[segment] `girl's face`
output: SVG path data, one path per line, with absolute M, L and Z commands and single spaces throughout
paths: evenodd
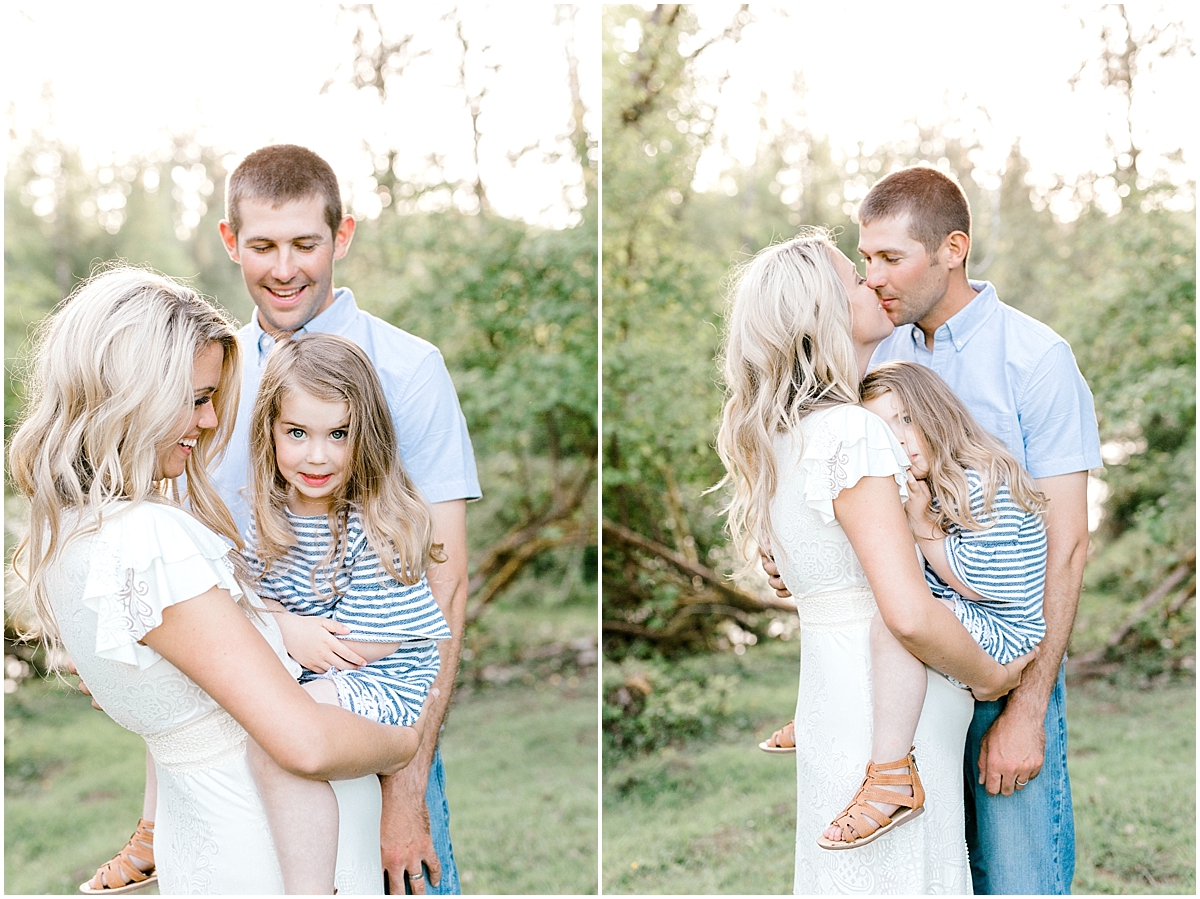
M 190 411 L 182 415 L 179 426 L 180 438 L 159 450 L 155 475 L 157 479 L 173 479 L 182 475 L 202 430 L 217 428 L 218 422 L 212 400 L 219 384 L 224 357 L 224 348 L 218 343 L 212 342 L 195 356 L 192 381 L 193 391 L 193 405 Z
M 284 392 L 279 416 L 274 425 L 273 434 L 278 472 L 289 485 L 288 507 L 295 515 L 314 516 L 327 514 L 331 505 L 340 494 L 347 480 L 349 460 L 349 405 L 343 401 L 328 401 L 317 398 L 298 388 L 291 388 Z
M 912 421 L 909 415 L 893 392 L 887 391 L 872 399 L 863 403 L 864 407 L 884 420 L 907 452 L 911 466 L 909 472 L 916 479 L 924 479 L 929 473 L 928 451 L 921 436 Z

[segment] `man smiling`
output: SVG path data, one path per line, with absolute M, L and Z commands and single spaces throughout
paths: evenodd
M 247 482 L 249 417 L 267 355 L 276 341 L 300 333 L 333 333 L 349 338 L 361 347 L 376 366 L 398 434 L 403 465 L 433 509 L 434 543 L 442 543 L 449 560 L 428 571 L 430 586 L 453 632 L 453 639 L 441 644 L 442 665 L 425 710 L 427 738 L 414 761 L 400 773 L 385 779 L 381 842 L 391 893 L 458 893 L 459 885 L 450 842 L 443 770 L 436 743 L 454 684 L 464 624 L 467 578 L 465 504 L 480 495 L 471 444 L 455 392 L 437 347 L 358 309 L 350 289 L 333 287 L 334 262 L 345 257 L 355 232 L 355 220 L 343 211 L 336 175 L 324 160 L 305 148 L 287 145 L 265 147 L 249 155 L 229 177 L 221 236 L 231 259 L 239 265 L 257 312 L 239 334 L 245 360 L 239 417 L 226 456 L 214 476 L 243 534 L 250 514 L 241 492 Z

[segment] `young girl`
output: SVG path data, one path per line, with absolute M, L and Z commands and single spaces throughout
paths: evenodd
M 432 545 L 431 513 L 400 464 L 397 440 L 380 381 L 368 357 L 352 341 L 332 335 L 312 334 L 282 342 L 272 353 L 265 368 L 252 417 L 250 498 L 253 512 L 246 553 L 261 596 L 277 612 L 287 651 L 306 668 L 300 680 L 318 702 L 335 704 L 381 723 L 404 726 L 416 720 L 440 665 L 436 642 L 452 636 L 423 574 L 429 564 L 446 560 L 440 546 Z M 330 784 L 289 775 L 262 753 L 251 750 L 250 757 L 276 845 L 287 892 L 333 892 L 337 848 L 338 806 Z
M 909 523 L 925 563 L 926 580 L 934 596 L 949 606 L 981 647 L 1003 665 L 1033 650 L 1046 631 L 1042 608 L 1047 542 L 1040 514 L 1047 501 L 1002 443 L 981 428 L 939 375 L 918 364 L 896 362 L 881 366 L 864 377 L 861 393 L 864 407 L 887 422 L 909 458 L 909 499 L 905 506 Z M 859 847 L 922 813 L 924 796 L 911 750 L 927 687 L 926 665 L 908 653 L 876 614 L 871 627 L 873 710 L 872 758 L 899 761 L 872 763 L 857 795 L 817 841 L 826 850 Z

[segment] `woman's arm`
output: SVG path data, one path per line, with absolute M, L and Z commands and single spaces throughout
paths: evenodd
M 883 621 L 907 650 L 927 664 L 971 686 L 979 695 L 1003 695 L 1019 683 L 1019 671 L 1014 675 L 984 652 L 950 610 L 933 598 L 921 572 L 895 480 L 890 477 L 862 477 L 854 486 L 843 489 L 833 501 L 835 514 L 856 553 L 874 593 Z
M 162 624 L 147 633 L 141 641 L 159 653 L 213 697 L 281 767 L 297 775 L 323 780 L 352 778 L 372 773 L 391 774 L 403 768 L 415 754 L 424 731 L 422 719 L 413 728 L 382 725 L 332 705 L 317 703 L 293 680 L 272 649 L 225 590 L 215 587 L 194 598 L 165 608 Z

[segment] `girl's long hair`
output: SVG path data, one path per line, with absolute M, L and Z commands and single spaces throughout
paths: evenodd
M 397 437 L 380 380 L 370 360 L 359 347 L 346 338 L 327 334 L 307 334 L 277 344 L 265 366 L 250 425 L 250 494 L 257 527 L 257 554 L 266 573 L 297 541 L 285 511 L 289 489 L 277 466 L 274 432 L 285 395 L 299 390 L 320 400 L 346 403 L 349 409 L 347 470 L 341 491 L 332 504 L 328 518 L 333 540 L 320 568 L 330 563 L 339 568 L 348 548 L 346 538 L 349 511 L 356 506 L 361 512 L 366 538 L 389 575 L 406 585 L 417 583 L 430 563 L 446 561 L 440 544 L 433 544 L 432 511 L 410 480 L 401 463 Z M 312 585 L 315 593 L 322 593 L 315 581 L 315 567 Z
M 24 393 L 28 404 L 10 445 L 9 476 L 18 493 L 30 500 L 29 531 L 16 550 L 12 566 L 27 588 L 17 604 L 17 622 L 27 609 L 37 625 L 23 636 L 39 635 L 52 647 L 60 638 L 44 579 L 71 536 L 96 531 L 106 516 L 119 512 L 119 503 L 164 502 L 186 500 L 192 515 L 240 549 L 242 542 L 232 518 L 212 484 L 207 468 L 226 447 L 236 415 L 240 382 L 240 355 L 232 320 L 189 287 L 146 270 L 119 265 L 96 272 L 39 325 Z M 219 424 L 214 430 L 203 430 L 185 465 L 187 493 L 180 498 L 177 484 L 155 476 L 162 449 L 181 439 L 194 403 L 192 378 L 197 355 L 215 342 L 224 349 L 220 378 L 212 400 Z M 237 574 L 246 574 L 239 552 L 230 553 Z M 89 513 L 71 515 L 69 526 L 63 512 Z
M 826 230 L 811 229 L 788 241 L 764 249 L 735 272 L 725 319 L 725 331 L 720 356 L 726 389 L 717 446 L 732 492 L 726 511 L 727 525 L 734 543 L 749 567 L 754 545 L 777 547 L 768 509 L 778 484 L 773 442 L 776 435 L 795 429 L 807 414 L 825 405 L 858 403 L 859 374 L 851 333 L 851 311 L 847 294 L 832 262 L 833 241 Z
M 1014 502 L 1027 512 L 1040 513 L 1045 509 L 1047 500 L 1004 444 L 979 425 L 964 404 L 936 372 L 915 363 L 891 362 L 874 369 L 863 379 L 862 398 L 865 403 L 891 391 L 923 440 L 929 467 L 926 479 L 936 504 L 931 502 L 938 526 L 945 532 L 950 522 L 969 530 L 981 530 L 991 527 L 991 522 L 982 522 L 972 514 L 966 468 L 975 468 L 984 482 L 984 512 L 990 519 L 998 489 L 1006 484 Z

